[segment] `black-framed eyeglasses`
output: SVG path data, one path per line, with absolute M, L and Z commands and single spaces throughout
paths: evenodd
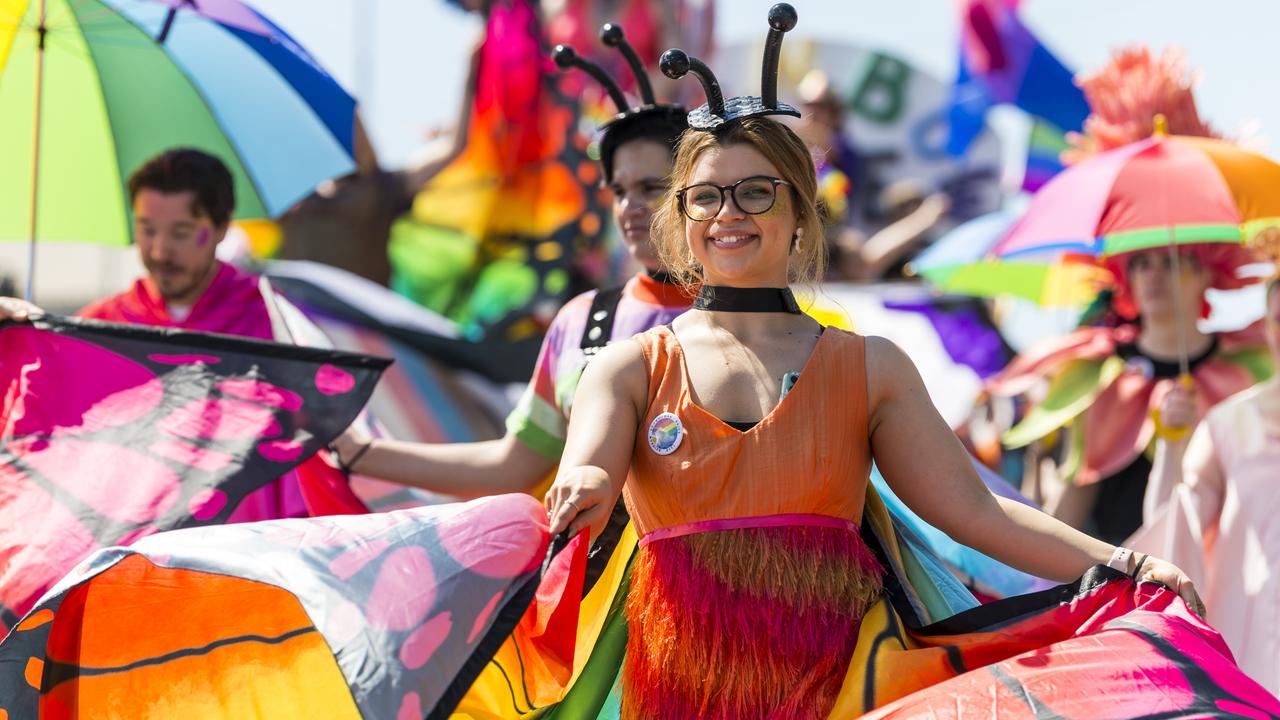
M 729 185 L 721 186 L 709 183 L 700 183 L 684 187 L 677 191 L 677 198 L 680 209 L 690 219 L 696 221 L 704 221 L 715 217 L 722 208 L 726 195 L 731 195 L 737 208 L 746 214 L 752 215 L 764 213 L 771 209 L 776 201 L 778 185 L 792 185 L 781 178 L 766 176 L 751 176 Z

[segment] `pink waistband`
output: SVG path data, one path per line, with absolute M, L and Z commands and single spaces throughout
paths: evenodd
M 707 520 L 667 527 L 652 531 L 639 539 L 639 546 L 643 547 L 651 542 L 704 532 L 737 529 L 797 526 L 827 527 L 845 529 L 858 533 L 860 528 L 857 523 L 844 519 L 825 515 L 811 514 L 779 514 L 775 515 Z

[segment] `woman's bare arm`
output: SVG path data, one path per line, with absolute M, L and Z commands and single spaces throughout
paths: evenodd
M 635 342 L 620 342 L 606 347 L 588 366 L 576 391 L 565 447 L 557 477 L 545 500 L 549 512 L 552 534 L 568 528 L 571 534 L 589 526 L 593 539 L 601 532 L 621 491 L 629 470 L 640 416 L 647 404 L 648 376 L 640 345 Z
M 1226 491 L 1226 478 L 1207 422 L 1200 425 L 1192 435 L 1182 460 L 1179 478 L 1188 488 L 1203 532 L 1216 529 L 1222 512 Z
M 531 491 L 555 469 L 557 461 L 530 448 L 510 433 L 497 440 L 466 443 L 420 443 L 382 439 L 354 438 L 349 431 L 335 443 L 340 457 L 349 462 L 360 453 L 350 470 L 366 476 L 467 499 L 505 493 Z M 361 452 L 366 442 L 369 447 Z
M 1065 582 L 1076 578 L 1092 565 L 1108 563 L 1114 546 L 1090 537 L 1028 506 L 993 496 L 974 471 L 962 445 L 936 411 L 912 362 L 899 348 L 883 338 L 868 338 L 866 347 L 870 409 L 870 432 L 873 457 L 893 489 L 922 518 L 962 543 L 1027 572 Z

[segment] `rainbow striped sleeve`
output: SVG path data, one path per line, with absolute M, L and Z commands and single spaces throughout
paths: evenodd
M 571 300 L 562 308 L 551 323 L 539 353 L 533 376 L 517 405 L 506 419 L 506 430 L 531 449 L 549 458 L 559 460 L 564 447 L 568 420 L 559 400 L 562 394 L 557 392 L 557 378 L 563 368 L 570 366 L 582 369 L 578 349 L 591 300 L 591 292 Z

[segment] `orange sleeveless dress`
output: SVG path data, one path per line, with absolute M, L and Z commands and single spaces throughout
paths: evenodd
M 693 402 L 684 355 L 670 328 L 663 326 L 634 337 L 641 343 L 650 379 L 647 411 L 640 425 L 624 499 L 641 540 L 633 566 L 626 610 L 629 628 L 623 676 L 622 718 L 825 718 L 835 702 L 857 639 L 862 615 L 880 594 L 882 570 L 858 532 L 870 469 L 864 339 L 834 328 L 826 328 L 792 390 L 756 427 L 742 433 Z

